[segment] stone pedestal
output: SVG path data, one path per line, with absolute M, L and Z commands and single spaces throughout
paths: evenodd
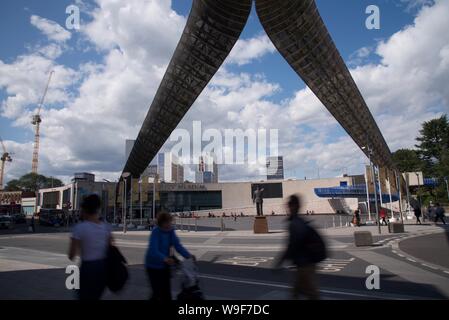
M 372 246 L 373 244 L 373 240 L 371 232 L 367 231 L 357 231 L 355 232 L 354 233 L 354 237 L 355 245 L 356 247 L 365 246 Z
M 254 222 L 254 224 L 253 229 L 255 234 L 264 234 L 269 233 L 268 226 L 267 218 L 264 216 L 256 216 Z
M 401 223 L 390 223 L 389 226 L 389 232 L 392 233 L 404 233 L 404 225 Z

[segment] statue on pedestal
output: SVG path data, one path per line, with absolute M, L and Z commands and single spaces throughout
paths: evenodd
M 257 188 L 255 191 L 253 195 L 253 205 L 254 203 L 256 204 L 257 216 L 263 216 L 263 194 L 264 188 L 260 188 L 258 185 Z

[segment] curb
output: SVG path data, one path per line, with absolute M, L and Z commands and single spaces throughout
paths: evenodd
M 420 237 L 428 235 L 442 233 L 446 231 L 442 230 L 433 230 L 435 231 L 420 232 L 420 233 L 404 237 L 391 241 L 392 252 L 399 257 L 413 263 L 419 264 L 434 271 L 439 271 L 449 275 L 449 268 L 445 267 L 425 261 L 407 253 L 401 250 L 399 246 L 400 242 L 408 239 Z

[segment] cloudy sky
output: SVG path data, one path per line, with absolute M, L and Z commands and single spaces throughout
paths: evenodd
M 56 176 L 67 182 L 76 171 L 94 172 L 99 178 L 116 179 L 123 167 L 125 160 L 125 139 L 135 139 L 184 27 L 192 0 L 82 0 L 40 1 L 4 0 L 0 6 L 0 134 L 13 159 L 6 167 L 6 182 L 30 171 L 34 133 L 30 120 L 43 91 L 50 69 L 55 71 L 42 112 L 41 141 L 39 170 L 42 174 Z M 316 0 L 317 4 L 335 42 L 360 88 L 392 151 L 402 147 L 412 147 L 421 122 L 449 112 L 449 0 L 430 1 L 426 0 Z M 179 127 L 192 130 L 192 121 L 202 120 L 203 129 L 262 128 L 279 130 L 279 151 L 284 157 L 286 177 L 310 178 L 339 176 L 344 172 L 361 173 L 367 160 L 338 124 L 276 51 L 263 31 L 254 9 L 241 38 L 222 68 L 185 117 Z M 260 171 L 255 166 L 229 166 L 220 168 L 220 180 L 261 179 Z M 381 30 L 365 29 L 366 6 L 376 4 L 381 11 Z M 74 3 L 81 9 L 80 30 L 66 30 L 66 7 Z M 193 174 L 191 168 L 186 170 L 188 179 Z

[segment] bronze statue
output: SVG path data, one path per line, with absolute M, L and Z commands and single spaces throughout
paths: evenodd
M 263 194 L 264 188 L 260 188 L 258 185 L 253 195 L 253 205 L 254 203 L 256 204 L 257 216 L 263 216 Z

